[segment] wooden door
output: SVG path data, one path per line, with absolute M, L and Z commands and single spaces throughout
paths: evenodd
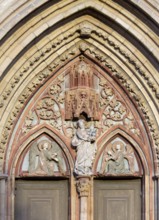
M 67 220 L 68 218 L 68 182 L 65 180 L 62 180 L 58 181 L 16 181 L 15 204 L 15 220 Z
M 97 220 L 141 220 L 141 181 L 139 180 L 95 180 L 94 185 L 94 219 Z

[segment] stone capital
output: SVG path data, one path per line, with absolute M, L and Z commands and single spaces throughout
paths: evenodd
M 88 197 L 89 195 L 91 182 L 91 178 L 88 176 L 79 176 L 77 179 L 76 183 L 77 191 L 79 195 L 79 197 Z

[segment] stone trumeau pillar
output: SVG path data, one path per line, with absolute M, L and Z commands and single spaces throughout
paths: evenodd
M 89 202 L 88 202 L 90 198 L 91 182 L 91 177 L 89 176 L 79 176 L 78 175 L 76 184 L 77 188 L 77 192 L 79 193 L 80 205 L 80 220 L 89 220 Z

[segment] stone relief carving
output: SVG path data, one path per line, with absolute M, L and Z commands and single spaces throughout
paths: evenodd
M 84 22 L 83 22 L 79 25 L 80 31 L 80 35 L 83 37 L 90 37 L 93 29 L 94 29 L 94 26 L 90 23 L 86 21 Z
M 36 125 L 44 122 L 48 123 L 62 133 L 66 135 L 66 137 L 71 138 L 73 135 L 74 126 L 72 122 L 69 126 L 67 120 L 65 124 L 65 119 L 61 113 L 64 112 L 64 108 L 68 109 L 67 108 L 64 102 L 65 98 L 64 87 L 64 76 L 62 75 L 53 81 L 52 85 L 47 89 L 47 93 L 45 93 L 34 108 L 28 115 L 22 129 L 23 133 L 27 132 Z M 140 135 L 140 131 L 137 126 L 135 122 L 134 118 L 130 111 L 121 99 L 116 93 L 114 89 L 104 78 L 100 76 L 101 80 L 99 86 L 98 93 L 96 89 L 97 98 L 98 97 L 94 103 L 100 103 L 97 109 L 98 109 L 99 121 L 96 126 L 97 130 L 97 137 L 101 134 L 99 130 L 101 129 L 102 132 L 106 131 L 113 126 L 118 125 L 124 125 L 128 129 L 135 134 L 139 136 Z M 91 65 L 78 65 L 74 69 L 74 71 L 80 74 L 83 70 L 85 74 L 89 73 L 93 74 L 93 70 Z M 52 114 L 57 113 L 56 117 L 50 118 L 50 108 L 46 109 L 41 106 L 41 102 L 45 103 L 45 100 L 49 107 L 49 102 L 55 103 L 52 106 Z M 85 103 L 86 108 L 85 109 L 79 108 L 78 117 L 82 111 L 87 111 L 85 110 L 91 108 L 92 104 L 88 108 Z M 86 100 L 86 96 L 89 97 L 89 92 L 87 96 L 82 94 L 82 98 L 85 98 L 87 104 L 91 99 Z M 41 115 L 46 111 L 46 117 Z M 84 86 L 86 86 L 86 81 L 84 81 Z M 90 86 L 89 84 L 88 87 L 91 92 Z M 10 131 L 10 129 L 8 126 L 7 130 Z M 86 63 L 82 60 L 81 61 L 82 63 Z M 19 111 L 19 107 L 18 109 L 15 111 Z M 91 85 L 93 86 L 94 81 Z M 96 104 L 93 106 L 98 106 Z M 83 67 L 86 66 L 86 68 Z M 97 101 L 100 100 L 100 102 Z
M 121 47 L 115 40 L 112 36 L 108 36 L 108 34 L 100 29 L 96 28 L 95 25 L 85 21 L 75 28 L 71 29 L 70 31 L 58 36 L 57 38 L 52 40 L 50 45 L 46 45 L 38 51 L 22 66 L 20 70 L 11 80 L 2 95 L 0 99 L 0 109 L 6 105 L 6 101 L 12 93 L 13 89 L 16 89 L 17 85 L 19 84 L 26 74 L 31 71 L 32 66 L 36 66 L 42 59 L 52 53 L 54 49 L 59 47 L 66 42 L 74 35 L 79 35 L 79 28 L 81 31 L 81 37 L 83 33 L 88 32 L 90 38 L 93 33 L 99 38 L 103 45 L 106 43 L 123 56 L 133 67 L 136 71 L 144 80 L 155 95 L 156 98 L 159 99 L 159 90 L 154 80 L 152 77 L 148 77 L 148 73 L 141 63 L 137 61 L 135 57 L 131 55 L 130 51 L 126 48 Z M 63 55 L 63 53 L 58 60 L 61 60 L 61 65 L 73 55 L 78 52 L 78 46 L 80 51 L 92 54 L 95 58 L 109 68 L 114 76 L 119 79 L 119 80 L 132 96 L 140 109 L 141 109 L 149 127 L 154 141 L 155 149 L 157 149 L 156 154 L 159 148 L 159 138 L 156 138 L 158 131 L 157 125 L 151 113 L 150 109 L 146 110 L 146 103 L 142 103 L 144 98 L 135 91 L 135 87 L 130 85 L 130 84 L 122 72 L 118 68 L 114 68 L 115 65 L 111 65 L 110 63 L 106 61 L 107 59 L 106 55 L 102 54 L 99 50 L 91 45 L 82 42 L 74 49 L 69 49 L 71 50 Z M 52 64 L 44 70 L 37 75 L 30 84 L 24 91 L 20 98 L 17 102 L 15 107 L 9 117 L 4 128 L 4 133 L 11 130 L 15 120 L 20 110 L 23 106 L 26 100 L 32 93 L 52 72 L 56 67 L 60 65 L 58 61 L 54 60 Z M 2 134 L 2 141 L 0 142 L 1 148 L 5 148 L 5 145 L 8 140 L 8 137 L 6 141 Z
M 123 102 L 123 99 L 121 102 L 121 100 L 116 93 L 113 88 L 109 85 L 107 81 L 102 78 L 101 77 L 100 86 L 100 106 L 102 110 L 102 132 L 103 132 L 113 126 L 118 125 L 126 125 L 127 130 L 128 129 L 135 134 L 139 135 L 141 133 L 135 124 L 134 118 L 131 112 L 130 111 Z
M 94 127 L 93 126 L 88 129 L 85 128 L 84 121 L 83 119 L 79 119 L 77 123 L 77 127 L 76 132 L 72 139 L 72 145 L 76 150 L 77 154 L 76 159 L 74 170 L 75 174 L 78 175 L 91 175 L 92 173 L 92 167 L 96 152 L 96 145 L 95 141 L 96 137 L 96 131 Z
M 155 145 L 156 155 L 158 155 L 159 142 L 159 138 L 157 135 L 158 130 L 156 126 L 157 126 L 151 114 L 151 111 L 144 106 L 146 106 L 145 102 L 141 96 L 136 92 L 134 88 L 127 79 L 118 67 L 114 69 L 114 64 L 112 64 L 108 60 L 107 56 L 101 53 L 98 49 L 84 42 L 77 44 L 77 48 L 68 52 L 67 51 L 64 60 L 61 55 L 61 66 L 67 60 L 71 58 L 74 54 L 78 52 L 78 47 L 81 52 L 87 54 L 91 55 L 96 58 L 99 62 L 108 67 L 112 73 L 112 77 L 114 75 L 117 80 L 118 78 L 120 82 L 134 99 L 138 106 L 141 110 L 143 114 L 150 129 Z M 48 67 L 37 75 L 35 81 L 35 78 L 33 79 L 34 81 L 30 83 L 21 96 L 17 102 L 15 107 L 10 115 L 2 133 L 2 136 L 0 143 L 0 148 L 3 151 L 8 140 L 9 135 L 15 120 L 20 110 L 23 106 L 26 100 L 43 81 L 49 76 L 56 67 L 60 65 L 58 61 L 59 57 L 56 63 L 56 60 Z M 127 59 L 128 59 L 131 64 L 135 67 L 143 78 L 146 79 L 148 84 L 156 94 L 157 99 L 159 96 L 158 89 L 155 88 L 153 82 L 149 82 L 149 77 L 147 77 L 147 73 L 143 70 L 142 65 L 140 69 L 137 64 L 133 59 L 133 58 L 128 56 L 128 54 L 121 50 L 121 48 L 117 45 L 110 39 L 106 36 L 101 33 L 95 33 L 101 37 L 107 40 L 110 46 L 114 47 L 114 49 L 118 50 Z M 23 76 L 29 70 L 29 66 L 23 66 L 19 73 L 18 78 Z M 19 81 L 15 78 L 12 87 L 13 89 Z M 7 98 L 9 97 L 10 91 L 6 90 L 3 95 L 7 94 Z M 54 49 L 59 43 L 56 42 L 52 44 Z M 41 58 L 46 54 L 43 51 L 40 55 Z M 38 58 L 32 62 L 35 63 L 40 59 Z M 7 139 L 3 134 L 8 133 Z M 4 100 L 0 106 L 3 107 Z M 46 49 L 46 53 L 48 53 L 48 49 Z
M 33 109 L 29 113 L 22 128 L 23 133 L 27 132 L 33 127 L 44 122 L 49 124 L 62 133 L 66 135 L 66 137 L 71 138 L 73 135 L 74 128 L 74 123 L 70 121 L 76 118 L 76 119 L 80 118 L 81 114 L 85 113 L 87 117 L 95 122 L 97 130 L 97 136 L 101 135 L 101 133 L 107 131 L 110 127 L 118 125 L 124 126 L 136 135 L 140 135 L 140 132 L 135 122 L 134 117 L 119 95 L 108 81 L 101 76 L 98 78 L 94 73 L 93 66 L 84 61 L 84 57 L 80 56 L 80 61 L 75 64 L 70 70 L 67 74 L 67 77 L 63 75 L 58 76 L 49 87 L 40 100 L 37 101 Z
M 79 118 L 81 112 L 86 112 L 89 114 L 87 114 L 89 118 L 93 118 L 97 119 L 99 118 L 98 113 L 98 94 L 94 93 L 96 92 L 92 90 L 81 89 L 78 89 L 76 92 L 76 90 L 68 92 L 67 91 L 66 98 L 66 119 L 70 119 L 76 117 L 74 118 Z
M 45 120 L 43 121 L 49 120 L 51 124 L 52 120 L 53 121 L 57 122 L 61 115 L 60 112 L 58 105 L 54 100 L 55 99 L 53 99 L 49 97 L 46 97 L 42 99 L 37 103 L 35 111 L 36 112 L 38 117 L 41 120 Z
M 59 147 L 56 142 L 52 142 L 47 140 L 41 140 L 41 141 L 37 143 L 38 142 L 33 143 L 29 151 L 29 167 L 28 169 L 29 175 L 37 175 L 41 176 L 45 175 L 54 176 L 56 172 L 61 173 L 58 175 L 64 175 L 66 171 L 66 168 L 64 164 L 64 160 L 61 149 Z
M 80 177 L 76 182 L 77 192 L 78 192 L 80 197 L 88 197 L 90 190 L 91 182 L 89 178 L 87 177 L 88 178 Z
M 37 102 L 32 111 L 31 110 L 25 120 L 24 127 L 23 125 L 22 131 L 23 133 L 27 133 L 31 128 L 38 124 L 40 124 L 44 122 L 48 123 L 55 128 L 59 130 L 61 130 L 62 125 L 61 110 L 61 106 L 63 106 L 64 101 L 64 97 L 63 84 L 64 80 L 63 76 L 59 76 L 49 88 L 45 95 L 39 100 Z
M 2 138 L 0 142 L 0 148 L 4 148 L 7 141 L 9 137 L 9 134 L 11 130 L 15 120 L 17 117 L 20 111 L 23 107 L 25 102 L 37 88 L 39 85 L 43 84 L 46 79 L 52 72 L 55 68 L 67 60 L 73 58 L 71 57 L 75 54 L 75 50 L 71 50 L 65 53 L 65 57 L 64 61 L 61 54 L 61 61 L 59 64 L 59 58 L 56 59 L 53 63 L 38 74 L 34 79 L 24 90 L 22 94 L 18 100 L 11 113 L 4 129 L 2 133 Z M 22 77 L 24 73 L 26 73 L 29 69 L 29 67 L 22 67 L 22 69 L 20 72 L 20 78 Z M 24 126 L 21 130 L 25 132 L 24 133 L 29 131 L 32 127 L 28 128 Z M 60 95 L 59 97 L 59 102 L 60 104 L 63 100 L 63 99 Z M 41 53 L 41 57 L 43 57 L 43 55 L 45 54 Z M 3 135 L 6 134 L 7 132 L 7 135 Z M 57 46 L 58 42 L 56 45 Z M 2 162 L 3 164 L 3 161 Z
M 24 125 L 22 129 L 23 134 L 24 133 L 26 133 L 33 127 L 33 123 L 35 116 L 32 111 L 30 111 L 25 120 Z
M 94 120 L 99 120 L 99 114 L 98 116 L 99 108 L 99 99 L 97 91 L 95 90 L 94 81 L 94 76 L 92 66 L 83 61 L 83 57 L 80 57 L 81 61 L 78 63 L 74 65 L 70 74 L 69 75 L 69 81 L 70 87 L 69 85 L 69 90 L 66 91 L 65 102 L 65 117 L 68 121 L 74 118 L 79 118 L 81 113 L 84 112 L 87 114 L 88 118 L 90 118 Z
M 99 173 L 103 175 L 117 175 L 128 174 L 132 175 L 139 171 L 139 167 L 138 167 L 136 158 L 134 152 L 133 148 L 128 144 L 123 143 L 122 141 L 118 140 L 119 141 L 115 141 L 106 147 L 106 148 L 102 156 L 102 162 L 100 168 Z
M 100 30 L 94 25 L 87 21 L 80 23 L 80 25 L 76 27 L 78 28 L 74 28 L 70 31 L 65 33 L 65 36 L 61 35 L 52 41 L 52 46 L 50 45 L 45 45 L 45 47 L 40 51 L 39 51 L 32 57 L 26 62 L 25 66 L 22 66 L 20 72 L 11 80 L 10 85 L 6 88 L 8 89 L 8 87 L 14 88 L 21 80 L 24 74 L 29 71 L 31 67 L 35 65 L 49 53 L 52 53 L 52 51 L 64 42 L 63 40 L 65 39 L 65 43 L 67 41 L 69 37 L 71 37 L 79 32 L 79 28 L 80 29 L 80 33 L 82 37 L 91 37 L 92 33 L 104 40 L 104 43 L 106 43 L 110 45 L 114 50 L 118 52 L 127 59 L 130 64 L 134 66 L 134 67 L 137 71 L 147 83 L 150 88 L 155 94 L 156 98 L 159 99 L 159 91 L 154 79 L 152 81 L 152 78 L 148 77 L 148 73 L 147 73 L 146 69 L 144 69 L 143 65 L 138 62 L 135 57 L 131 55 L 130 51 L 126 48 L 123 49 L 121 46 L 116 43 L 113 37 L 107 35 L 104 31 Z M 11 93 L 11 92 L 10 88 L 9 90 L 4 91 L 2 96 L 3 98 L 0 103 L 0 108 L 4 107 L 3 100 L 7 100 Z M 80 48 L 86 47 L 84 48 L 88 49 L 88 45 L 85 44 L 85 46 L 80 45 Z M 39 79 L 39 84 L 42 79 L 47 77 L 42 76 L 40 81 Z M 100 56 L 100 55 L 96 57 L 97 59 L 102 56 Z M 65 57 L 64 61 L 68 58 L 66 54 L 66 59 Z M 59 65 L 59 64 L 55 65 L 53 66 L 55 67 Z M 51 69 L 51 71 L 55 68 Z

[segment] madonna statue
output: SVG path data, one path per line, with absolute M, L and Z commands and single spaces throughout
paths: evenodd
M 72 139 L 72 146 L 76 149 L 77 153 L 74 171 L 76 175 L 91 175 L 92 173 L 92 167 L 95 156 L 96 150 L 95 137 L 96 139 L 96 129 L 93 127 L 88 128 L 90 129 L 85 129 L 84 121 L 83 119 L 79 119 L 77 123 L 77 129 L 75 134 L 73 138 Z

